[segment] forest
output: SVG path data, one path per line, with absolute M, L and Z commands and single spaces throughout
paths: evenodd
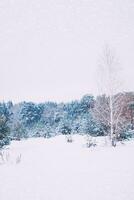
M 56 135 L 63 134 L 67 135 L 70 134 L 85 134 L 93 136 L 99 136 L 110 135 L 110 112 L 109 97 L 105 95 L 102 95 L 95 97 L 92 95 L 84 95 L 80 100 L 76 100 L 68 103 L 64 103 L 48 102 L 43 103 L 23 102 L 14 104 L 10 101 L 6 103 L 4 102 L 0 103 L 0 147 L 9 144 L 11 140 L 20 140 L 25 138 L 34 137 L 43 137 L 48 138 Z M 125 139 L 133 137 L 134 123 L 134 92 L 125 92 L 114 95 L 115 103 L 113 106 L 113 131 L 116 136 L 117 140 Z

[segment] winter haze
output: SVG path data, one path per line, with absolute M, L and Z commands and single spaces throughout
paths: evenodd
M 0 88 L 0 100 L 3 101 L 13 100 L 15 102 L 26 100 L 30 101 L 41 102 L 48 100 L 61 101 L 66 101 L 78 98 L 87 93 L 91 93 L 95 94 L 97 91 L 97 74 L 96 67 L 104 46 L 107 43 L 115 50 L 123 70 L 123 75 L 124 89 L 129 90 L 134 90 L 134 78 L 133 80 L 134 69 L 134 0 L 128 0 L 55 0 L 0 0 L 0 7 Z

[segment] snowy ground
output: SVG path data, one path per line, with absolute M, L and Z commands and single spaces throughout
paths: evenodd
M 98 138 L 98 147 L 86 148 L 84 145 L 85 141 L 83 136 L 74 136 L 74 143 L 67 143 L 64 136 L 58 136 L 50 139 L 37 138 L 39 139 L 29 139 L 25 141 L 17 142 L 12 142 L 9 150 L 10 154 L 7 164 L 0 165 L 0 200 L 91 200 L 134 200 L 134 163 L 133 158 L 134 146 L 134 142 L 127 142 L 123 145 L 120 145 L 115 148 L 103 146 L 104 138 Z M 16 159 L 21 152 L 22 156 L 20 164 L 16 164 Z

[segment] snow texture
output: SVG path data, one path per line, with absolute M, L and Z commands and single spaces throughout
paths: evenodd
M 115 148 L 105 144 L 106 141 L 104 137 L 99 137 L 96 139 L 97 147 L 86 148 L 85 145 L 86 141 L 84 136 L 74 135 L 72 143 L 67 143 L 64 135 L 48 139 L 40 138 L 30 139 L 22 141 L 13 141 L 7 150 L 10 154 L 10 157 L 7 163 L 0 165 L 0 200 L 91 200 L 127 200 L 125 199 L 134 200 L 134 192 L 133 188 L 134 182 L 134 163 L 133 159 L 134 143 L 133 141 L 120 144 Z M 21 161 L 17 165 L 15 160 L 21 153 Z

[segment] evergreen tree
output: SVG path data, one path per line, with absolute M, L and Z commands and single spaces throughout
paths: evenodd
M 4 146 L 5 145 L 9 144 L 10 140 L 9 134 L 10 134 L 9 122 L 11 115 L 11 114 L 8 109 L 7 105 L 4 103 L 0 103 L 0 148 Z
M 10 130 L 7 124 L 6 118 L 1 116 L 0 117 L 0 148 L 1 148 L 5 145 L 9 144 L 10 139 L 9 136 Z

